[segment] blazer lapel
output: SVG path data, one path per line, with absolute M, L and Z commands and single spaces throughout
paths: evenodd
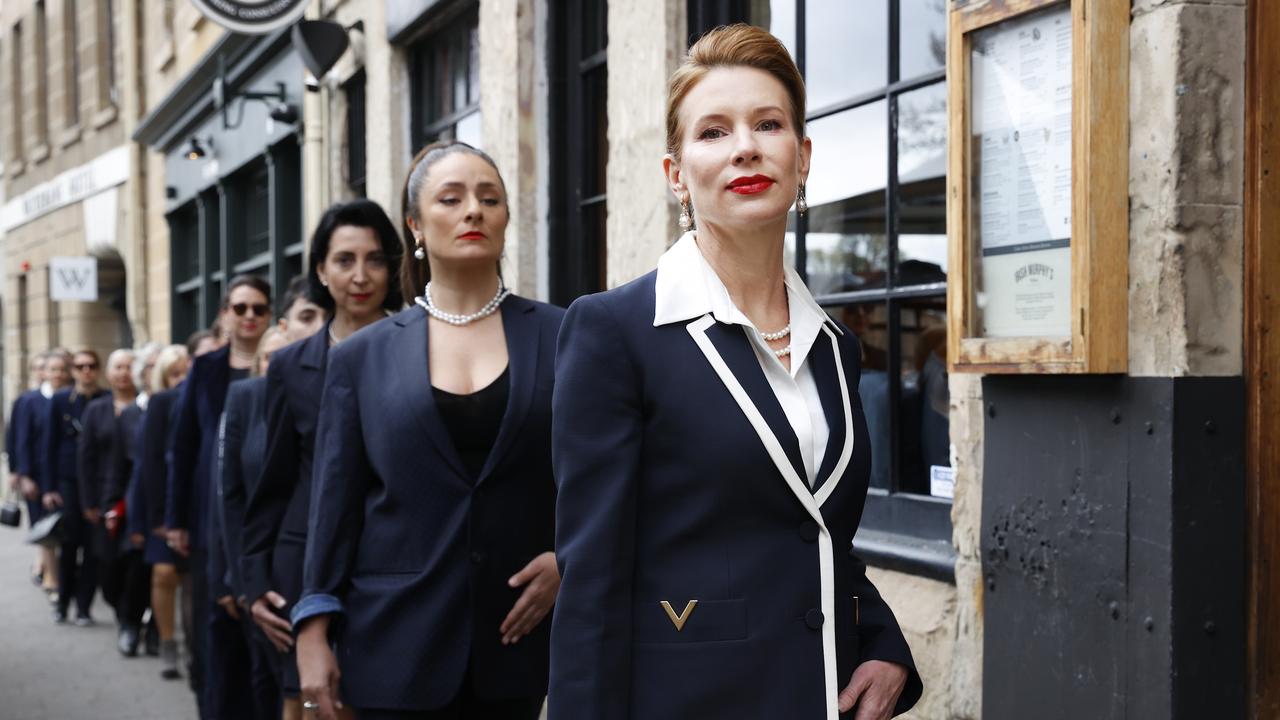
M 794 494 L 820 526 L 824 524 L 818 504 L 805 479 L 805 473 L 799 455 L 798 443 L 745 337 L 740 344 L 729 334 L 735 329 L 719 326 L 709 314 L 688 324 L 687 330 L 748 419 L 775 465 Z
M 822 328 L 827 340 L 819 339 L 808 359 L 829 429 L 829 435 L 823 462 L 815 481 L 815 493 L 818 504 L 822 505 L 831 494 L 844 474 L 852 455 L 854 436 L 852 423 L 851 394 L 844 371 L 837 338 L 825 323 Z
M 411 307 L 410 312 L 401 314 L 395 321 L 401 326 L 401 331 L 397 333 L 395 355 L 400 373 L 397 394 L 403 393 L 404 399 L 413 410 L 421 428 L 434 444 L 438 453 L 450 466 L 457 478 L 464 479 L 468 477 L 454 444 L 438 413 L 429 373 L 429 332 L 425 313 Z M 407 314 L 408 318 L 400 319 Z
M 536 307 L 533 303 L 512 295 L 501 305 L 501 310 L 508 355 L 510 385 L 507 404 L 496 440 L 476 481 L 477 486 L 492 473 L 497 464 L 510 449 L 529 409 L 536 384 L 539 351 L 540 323 L 532 315 Z

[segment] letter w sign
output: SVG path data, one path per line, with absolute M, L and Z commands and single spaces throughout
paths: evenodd
M 97 301 L 98 295 L 97 258 L 90 256 L 83 257 L 55 257 L 50 259 L 49 273 L 50 281 L 50 298 L 55 301 Z

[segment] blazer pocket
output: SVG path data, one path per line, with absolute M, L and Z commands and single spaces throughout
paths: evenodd
M 633 609 L 636 643 L 688 643 L 744 640 L 747 636 L 747 615 L 745 599 L 728 599 L 724 600 L 698 600 L 697 604 L 690 607 L 687 600 L 676 600 L 668 601 L 677 619 L 671 617 L 660 601 L 656 600 L 639 603 Z M 677 630 L 677 621 L 683 615 L 683 626 Z

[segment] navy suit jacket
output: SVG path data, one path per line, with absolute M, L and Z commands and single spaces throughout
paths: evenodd
M 181 390 L 180 386 L 169 390 L 158 392 L 150 397 L 147 410 L 143 418 L 139 451 L 139 474 L 145 526 L 150 530 L 166 526 L 166 499 L 168 495 L 168 470 L 173 429 L 176 425 L 176 418 Z
M 258 377 L 231 384 L 223 417 L 222 439 L 220 449 L 219 493 L 223 535 L 223 551 L 227 569 L 229 589 L 237 597 L 248 598 L 241 569 L 244 548 L 246 507 L 248 499 L 256 487 L 266 449 L 265 403 L 267 384 L 267 377 Z M 277 352 L 272 361 L 272 367 L 279 356 Z
M 85 509 L 109 510 L 111 505 L 122 497 L 123 489 L 119 487 L 114 475 L 117 470 L 118 454 L 122 449 L 118 443 L 120 436 L 119 420 L 115 414 L 113 395 L 107 392 L 96 398 L 86 406 L 80 420 L 81 426 L 77 448 L 77 460 L 80 501 Z
M 166 528 L 188 530 L 191 549 L 201 549 L 207 547 L 213 485 L 212 481 L 219 423 L 230 382 L 229 345 L 195 359 L 178 401 L 176 425 L 173 431 L 166 503 Z
M 20 430 L 28 421 L 28 416 L 34 412 L 38 413 L 39 405 L 36 400 L 44 401 L 43 397 L 38 388 L 21 393 L 13 404 L 6 427 L 5 440 L 5 448 L 8 455 L 8 465 L 11 473 L 21 473 L 22 462 L 20 458 L 25 443 L 20 439 Z
M 328 351 L 329 335 L 326 328 L 280 350 L 272 357 L 266 380 L 266 452 L 244 517 L 244 556 L 242 567 L 247 598 L 252 601 L 275 589 L 291 604 L 296 603 L 302 593 L 302 572 L 312 480 L 312 464 Z
M 56 392 L 48 404 L 43 438 L 44 442 L 44 465 L 42 471 L 49 484 L 41 481 L 43 492 L 57 491 L 61 494 L 66 512 L 73 513 L 73 517 L 78 516 L 82 509 L 90 506 L 81 505 L 79 494 L 78 465 L 77 451 L 79 437 L 82 431 L 81 418 L 87 406 L 105 392 L 100 390 L 90 395 L 79 394 L 73 387 Z
M 549 717 L 553 720 L 617 720 L 739 718 L 835 719 L 837 697 L 861 662 L 874 658 L 908 666 L 911 675 L 896 712 L 908 710 L 922 692 L 908 647 L 892 613 L 865 575 L 865 566 L 850 553 L 867 491 L 870 459 L 865 421 L 857 394 L 860 352 L 855 336 L 831 320 L 807 356 L 831 433 L 814 489 L 809 488 L 796 437 L 741 326 L 718 323 L 710 316 L 654 327 L 656 271 L 612 291 L 578 299 L 568 311 L 560 334 L 554 405 L 554 462 L 558 485 L 557 550 L 563 578 L 553 626 Z
M 31 478 L 43 487 L 53 487 L 45 484 L 41 481 L 44 447 L 44 430 L 47 421 L 49 398 L 45 398 L 37 388 L 22 394 L 28 400 L 23 404 L 21 414 L 17 420 L 11 420 L 14 424 L 14 443 L 17 456 L 16 471 L 20 474 Z M 15 407 L 14 415 L 18 416 L 18 411 Z
M 343 700 L 354 708 L 437 709 L 455 698 L 468 671 L 475 693 L 488 700 L 542 697 L 546 689 L 549 625 L 547 619 L 515 645 L 502 646 L 499 626 L 523 590 L 510 588 L 506 581 L 539 554 L 552 550 L 554 490 L 550 458 L 550 411 L 556 335 L 564 310 L 511 295 L 500 307 L 509 357 L 510 394 L 496 442 L 477 480 L 470 477 L 435 406 L 429 372 L 427 315 L 416 306 L 354 334 L 330 351 L 318 431 L 304 574 L 304 593 L 293 614 L 296 627 L 313 613 L 342 612 L 334 624 Z

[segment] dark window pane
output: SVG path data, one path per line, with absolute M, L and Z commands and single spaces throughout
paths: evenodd
M 901 394 L 899 408 L 901 463 L 898 487 L 900 491 L 929 495 L 932 468 L 950 468 L 948 376 L 946 366 L 946 298 L 942 295 L 928 298 L 913 298 L 900 301 L 899 317 L 902 359 L 901 366 Z
M 898 261 L 896 285 L 912 285 L 945 281 L 947 261 L 945 186 L 946 182 L 947 92 L 945 82 L 941 82 L 898 96 L 898 174 L 899 190 L 898 221 Z
M 583 76 L 583 93 L 584 133 L 580 145 L 582 172 L 581 200 L 604 194 L 606 190 L 606 168 L 608 156 L 607 119 L 607 68 L 602 66 Z
M 581 5 L 582 12 L 581 16 L 582 26 L 581 33 L 582 43 L 581 47 L 582 59 L 586 59 L 605 49 L 608 43 L 607 20 L 607 3 L 603 0 L 582 0 Z
M 821 108 L 885 86 L 888 82 L 887 43 L 887 0 L 828 0 L 806 3 L 805 34 L 806 55 L 805 70 L 809 110 Z
M 884 190 L 887 179 L 887 122 L 885 100 L 809 123 L 808 130 L 813 142 L 813 153 L 807 191 L 809 225 L 806 240 L 808 280 L 811 291 L 816 295 L 883 287 L 888 266 L 888 247 L 885 233 Z
M 899 79 L 908 79 L 945 68 L 946 58 L 946 24 L 947 0 L 900 0 L 899 31 Z
M 890 375 L 888 371 L 888 342 L 887 309 L 884 301 L 846 305 L 829 309 L 830 314 L 849 328 L 858 339 L 862 349 L 861 372 L 858 389 L 867 423 L 870 440 L 871 466 L 871 486 L 887 490 L 891 489 L 891 432 Z
M 194 203 L 189 203 L 173 213 L 170 220 L 171 238 L 171 246 L 173 250 L 175 280 L 179 283 L 195 278 L 200 275 L 199 239 L 198 212 Z
M 452 81 L 451 104 L 448 109 L 449 113 L 456 112 L 466 107 L 468 98 L 469 64 L 471 53 L 470 45 L 471 31 L 467 29 L 460 29 L 451 36 L 451 56 L 450 77 Z
M 249 259 L 268 251 L 270 246 L 270 229 L 269 224 L 270 210 L 268 169 L 264 166 L 255 170 L 248 176 L 244 199 L 244 254 L 239 260 Z

